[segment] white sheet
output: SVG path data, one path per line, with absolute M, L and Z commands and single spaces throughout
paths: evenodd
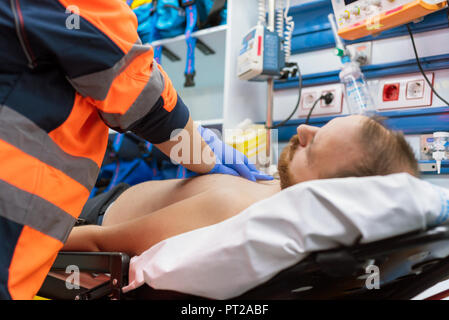
M 123 291 L 130 291 L 146 283 L 156 289 L 172 290 L 215 299 L 228 299 L 239 295 L 275 276 L 278 272 L 299 262 L 310 252 L 332 248 L 342 245 L 351 246 L 360 237 L 363 244 L 447 222 L 449 214 L 449 191 L 435 186 L 404 173 L 383 177 L 348 178 L 311 181 L 296 185 L 253 205 L 238 215 L 218 224 L 196 230 L 164 240 L 142 254 L 131 259 L 129 284 Z

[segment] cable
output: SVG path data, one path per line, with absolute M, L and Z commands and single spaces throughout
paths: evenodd
M 410 27 L 408 23 L 406 26 L 411 39 L 412 44 L 414 52 L 418 67 L 424 78 L 429 85 L 433 93 L 443 102 L 448 106 L 449 106 L 449 102 L 447 101 L 438 94 L 434 88 L 433 85 L 427 77 L 424 71 L 420 61 L 416 46 L 414 39 L 414 37 Z
M 316 100 L 315 99 L 314 105 L 313 103 L 312 107 L 309 112 L 306 119 L 305 124 L 309 124 L 309 121 L 312 113 L 318 102 L 322 100 L 325 97 L 321 96 Z
M 284 37 L 284 9 L 282 3 L 282 1 L 277 1 L 276 4 L 277 8 L 276 9 L 276 30 L 278 34 L 278 35 L 282 40 Z
M 258 24 L 261 25 L 266 25 L 266 4 L 265 0 L 258 0 Z
M 265 125 L 266 129 L 275 129 L 280 127 L 287 123 L 295 114 L 299 107 L 301 99 L 302 93 L 302 76 L 299 67 L 297 63 L 293 63 L 289 64 L 292 66 L 296 66 L 298 74 L 299 80 L 299 84 L 298 86 L 299 90 L 298 99 L 295 107 L 291 114 L 290 114 L 288 118 L 287 118 L 281 122 L 275 125 L 270 127 L 266 126 Z
M 294 115 L 299 107 L 301 99 L 302 94 L 302 76 L 299 70 L 298 64 L 296 63 L 292 63 L 289 65 L 293 65 L 298 68 L 299 82 L 299 93 L 298 100 L 294 109 L 290 115 L 286 119 L 275 125 L 270 127 L 266 126 L 264 127 L 267 129 L 273 129 L 278 128 L 286 124 Z M 313 111 L 319 101 L 324 100 L 326 104 L 327 105 L 331 103 L 334 99 L 334 95 L 330 92 L 320 96 L 314 103 L 308 114 L 306 119 L 305 124 L 308 124 Z
M 326 104 L 330 104 L 334 99 L 334 95 L 330 92 L 329 92 L 324 95 L 322 95 L 316 100 L 315 101 L 307 116 L 305 123 L 305 124 L 309 124 L 310 118 L 312 114 L 312 113 L 319 101 L 324 100 Z
M 279 123 L 270 127 L 266 126 L 264 127 L 269 130 L 278 128 L 284 125 L 294 116 L 298 109 L 301 101 L 302 93 L 302 76 L 300 72 L 299 67 L 297 63 L 291 63 L 288 65 L 292 66 L 296 66 L 299 78 L 299 93 L 297 102 L 295 108 L 287 118 Z M 308 124 L 312 113 L 315 108 L 317 104 L 320 100 L 324 100 L 326 104 L 330 104 L 334 99 L 334 95 L 330 92 L 320 96 L 314 103 L 308 114 L 305 124 Z
M 287 15 L 289 14 L 288 13 L 290 8 L 290 0 L 286 0 L 286 6 L 284 12 L 285 26 L 284 37 L 284 41 L 285 61 L 289 62 L 291 56 L 292 44 L 292 37 L 294 29 L 295 24 L 292 17 Z

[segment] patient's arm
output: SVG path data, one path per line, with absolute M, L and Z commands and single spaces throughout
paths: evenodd
M 63 249 L 65 251 L 115 251 L 124 252 L 132 256 L 140 254 L 159 242 L 170 237 L 196 229 L 218 223 L 239 213 L 257 200 L 250 195 L 243 195 L 241 189 L 237 192 L 231 189 L 216 189 L 198 194 L 190 198 L 183 200 L 144 216 L 119 224 L 108 226 L 85 226 L 73 228 L 68 240 Z

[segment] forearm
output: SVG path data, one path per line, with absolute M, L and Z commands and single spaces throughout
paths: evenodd
M 191 118 L 189 118 L 186 127 L 179 133 L 170 140 L 160 144 L 155 144 L 155 146 L 168 156 L 189 170 L 202 174 L 211 171 L 215 164 L 215 157 L 212 151 L 205 141 L 204 141 Z
M 90 226 L 84 226 L 74 227 L 71 232 L 62 250 L 63 251 L 79 251 L 96 252 L 101 251 L 98 245 L 98 239 L 101 239 L 101 227 L 92 225 Z
M 206 191 L 158 210 L 150 214 L 121 223 L 108 226 L 87 226 L 77 227 L 73 229 L 66 244 L 62 250 L 67 251 L 90 251 L 113 252 L 124 252 L 131 256 L 139 255 L 161 241 L 171 237 L 203 227 L 218 223 L 238 213 L 249 205 L 240 201 L 229 201 L 236 196 L 231 190 L 214 189 Z
M 61 251 L 105 252 L 123 252 L 133 256 L 143 251 L 146 247 L 142 247 L 142 243 L 152 245 L 165 238 L 160 235 L 159 229 L 161 226 L 157 224 L 150 224 L 146 230 L 141 230 L 135 227 L 126 228 L 127 225 L 139 219 L 136 219 L 129 222 L 107 227 L 94 225 L 74 227 Z M 145 235 L 146 240 L 142 239 L 146 231 L 150 232 L 150 235 Z

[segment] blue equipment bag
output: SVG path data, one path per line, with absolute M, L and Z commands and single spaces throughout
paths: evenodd
M 198 15 L 197 17 L 196 0 L 157 0 L 157 19 L 155 27 L 161 38 L 170 38 L 180 35 L 184 33 L 186 38 L 187 52 L 185 75 L 186 80 L 184 86 L 186 87 L 190 87 L 194 86 L 195 66 L 195 55 L 196 39 L 190 35 L 197 29 Z
M 142 43 L 150 43 L 161 38 L 155 26 L 157 19 L 157 15 L 156 11 L 155 2 L 150 3 L 146 3 L 138 7 L 133 10 L 136 15 L 138 22 L 138 28 L 137 30 Z
M 185 10 L 180 4 L 179 0 L 157 0 L 157 19 L 155 27 L 158 31 L 161 38 L 170 38 L 175 37 L 184 33 L 186 29 L 186 15 Z
M 199 29 L 207 28 L 213 26 L 227 24 L 227 0 L 196 0 L 199 19 L 200 24 L 199 25 Z
M 185 32 L 187 48 L 187 55 L 185 73 L 185 80 L 184 87 L 191 87 L 195 86 L 194 79 L 196 73 L 195 70 L 195 50 L 197 39 L 191 36 L 192 32 L 204 28 L 223 23 L 226 24 L 226 17 L 224 20 L 222 15 L 226 15 L 226 0 L 195 0 L 191 1 L 187 0 L 180 0 L 181 4 L 185 9 L 186 23 L 186 30 Z
M 184 33 L 186 37 L 187 50 L 187 54 L 185 70 L 185 87 L 191 87 L 195 85 L 194 81 L 195 73 L 195 49 L 197 40 L 190 35 L 199 28 L 226 23 L 226 0 L 154 0 L 150 3 L 144 4 L 134 9 L 137 16 L 139 25 L 138 29 L 139 35 L 143 43 L 150 43 L 156 40 L 178 36 Z M 161 62 L 162 48 L 158 46 L 154 48 L 154 54 L 155 60 L 159 63 Z
M 197 28 L 198 15 L 196 6 L 193 1 L 185 0 L 181 0 L 183 5 L 185 9 L 186 19 L 186 27 L 185 32 L 187 48 L 187 55 L 185 71 L 185 80 L 184 87 L 192 87 L 196 84 L 194 82 L 195 72 L 195 50 L 197 39 L 191 36 L 191 35 Z
M 160 180 L 160 174 L 157 169 L 157 165 L 153 156 L 153 145 L 132 134 L 127 133 L 125 134 L 114 134 L 109 136 L 107 151 L 95 186 L 91 193 L 91 197 L 110 190 L 118 184 L 123 182 L 128 184 L 133 185 L 150 180 Z

